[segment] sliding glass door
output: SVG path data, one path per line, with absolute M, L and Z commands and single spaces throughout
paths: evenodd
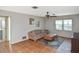
M 0 17 L 0 41 L 4 41 L 3 40 L 5 37 L 5 17 Z

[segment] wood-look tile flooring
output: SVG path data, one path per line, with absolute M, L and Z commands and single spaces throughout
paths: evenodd
M 0 43 L 0 53 L 47 53 L 51 52 L 52 54 L 52 52 L 56 52 L 56 48 L 51 47 L 46 45 L 39 42 L 35 42 L 30 40 L 28 40 L 14 44 L 10 45 L 8 42 L 4 42 Z

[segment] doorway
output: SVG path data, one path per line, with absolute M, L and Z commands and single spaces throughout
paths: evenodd
M 0 42 L 9 41 L 8 36 L 8 17 L 6 16 L 0 16 Z

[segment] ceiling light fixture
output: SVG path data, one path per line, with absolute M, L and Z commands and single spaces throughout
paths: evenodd
M 44 16 L 49 17 L 57 17 L 55 13 L 52 14 L 54 15 L 49 15 L 49 12 L 47 10 L 47 14 Z
M 34 9 L 35 9 L 39 8 L 36 6 L 31 7 Z

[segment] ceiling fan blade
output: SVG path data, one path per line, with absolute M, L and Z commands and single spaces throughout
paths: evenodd
M 49 16 L 52 17 L 58 17 L 56 16 Z
M 46 17 L 49 17 L 49 15 L 46 15 Z

